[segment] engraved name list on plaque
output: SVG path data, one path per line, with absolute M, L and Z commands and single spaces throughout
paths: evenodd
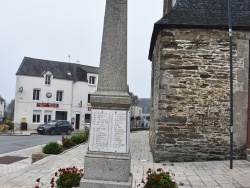
M 90 151 L 113 152 L 122 153 L 126 153 L 128 152 L 128 148 L 127 127 L 128 129 L 127 122 L 128 112 L 126 111 L 114 110 L 103 110 L 93 109 L 92 112 L 90 132 L 90 138 L 89 149 Z

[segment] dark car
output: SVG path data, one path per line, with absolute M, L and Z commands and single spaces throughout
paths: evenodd
M 56 134 L 65 133 L 68 135 L 70 135 L 74 129 L 69 121 L 65 120 L 52 120 L 44 124 L 38 126 L 37 131 L 40 134 L 48 133 L 52 135 Z

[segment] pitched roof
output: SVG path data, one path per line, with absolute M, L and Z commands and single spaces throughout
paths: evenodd
M 0 101 L 1 103 L 5 101 L 1 96 L 0 94 Z
M 217 29 L 224 28 L 222 29 L 228 28 L 228 0 L 176 0 L 176 3 L 172 9 L 164 16 L 158 21 L 154 24 L 154 28 L 151 40 L 151 44 L 149 54 L 149 60 L 152 60 L 152 55 L 154 47 L 155 42 L 159 33 L 162 29 L 169 28 L 219 28 Z M 250 0 L 232 0 L 232 22 L 233 30 L 240 29 L 244 30 L 245 29 L 250 30 Z
M 32 58 L 28 57 L 24 57 L 24 58 L 16 74 L 17 75 L 23 75 L 30 76 L 43 77 L 43 73 L 49 71 L 53 74 L 53 78 L 60 79 L 70 80 L 79 81 L 87 81 L 87 73 L 91 73 L 98 74 L 99 72 L 99 68 L 97 67 L 88 66 L 79 64 L 62 62 L 46 60 Z

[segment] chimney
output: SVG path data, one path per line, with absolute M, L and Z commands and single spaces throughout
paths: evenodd
M 177 0 L 164 0 L 164 1 L 163 16 L 170 12 L 172 8 L 173 8 L 176 3 Z

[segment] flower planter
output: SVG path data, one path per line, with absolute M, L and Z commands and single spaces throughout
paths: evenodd
M 32 154 L 32 158 L 31 156 L 32 160 L 32 163 L 36 162 L 50 155 L 48 154 L 40 153 L 39 153 Z

